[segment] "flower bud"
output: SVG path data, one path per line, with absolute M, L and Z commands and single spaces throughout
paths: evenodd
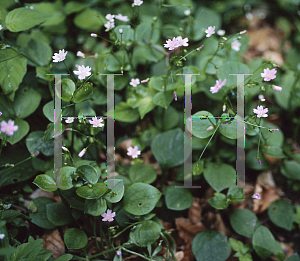
M 90 37 L 97 37 L 97 34 L 93 33 L 89 34 L 92 36 Z
M 122 34 L 123 34 L 123 30 L 121 29 L 119 29 L 119 33 Z

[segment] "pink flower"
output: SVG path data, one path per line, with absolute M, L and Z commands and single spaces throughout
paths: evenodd
M 59 53 L 54 53 L 54 56 L 52 56 L 53 60 L 53 62 L 59 62 L 64 61 L 66 56 L 68 52 L 63 49 L 64 50 L 59 50 Z
M 209 131 L 213 129 L 213 126 L 209 126 L 206 130 L 207 131 Z
M 177 101 L 177 96 L 175 91 L 174 93 L 175 101 Z
M 261 199 L 261 195 L 258 193 L 256 193 L 251 197 L 258 200 Z
M 172 41 L 171 39 L 168 39 L 164 45 L 165 48 L 169 48 L 169 50 L 173 50 L 178 47 L 179 47 L 179 44 L 177 38 L 173 37 Z
M 78 79 L 82 80 L 91 75 L 91 71 L 90 73 L 91 67 L 87 66 L 86 68 L 83 64 L 82 66 L 78 66 L 78 71 L 73 71 L 75 75 L 78 75 Z
M 93 33 L 89 34 L 92 36 L 90 37 L 97 37 L 97 34 Z
M 142 151 L 139 151 L 137 146 L 133 147 L 135 148 L 130 147 L 126 150 L 128 150 L 127 154 L 128 156 L 132 156 L 132 158 L 137 158 L 139 154 L 140 156 L 141 152 Z
M 235 39 L 231 44 L 231 48 L 235 51 L 239 51 L 240 49 L 241 43 L 237 40 Z
M 211 35 L 215 33 L 215 26 L 211 27 L 213 26 L 209 26 L 208 29 L 205 30 L 205 33 L 207 33 L 206 37 L 210 37 Z
M 92 120 L 89 120 L 89 123 L 94 125 L 92 126 L 95 127 L 102 127 L 105 125 L 101 122 L 103 121 L 102 118 L 98 119 L 96 118 L 98 117 L 93 117 Z
M 141 81 L 141 83 L 145 83 L 149 81 L 149 78 L 146 79 Z
M 115 18 L 121 21 L 128 22 L 129 20 L 127 16 L 123 16 L 122 14 L 119 14 L 115 16 Z
M 85 154 L 86 150 L 86 148 L 85 148 L 77 155 L 80 157 L 81 157 Z
M 119 256 L 122 254 L 120 250 L 119 250 L 115 253 Z
M 244 30 L 239 33 L 241 35 L 246 33 L 247 31 L 248 30 Z
M 226 83 L 226 79 L 222 82 L 221 83 L 221 78 L 220 80 L 216 80 L 216 82 L 215 86 L 210 87 L 210 91 L 213 93 L 217 93 L 225 84 Z
M 180 36 L 179 36 L 176 38 L 179 45 L 180 46 L 188 46 L 188 42 L 187 44 L 188 40 L 189 42 L 188 38 L 181 39 L 183 38 Z
M 78 57 L 83 57 L 84 59 L 85 55 L 85 54 L 80 51 L 78 51 L 77 54 Z
M 34 154 L 34 156 L 38 156 L 39 155 L 39 151 L 36 151 Z
M 262 160 L 258 159 L 259 164 L 261 165 L 261 161 Z
M 205 45 L 202 45 L 196 49 L 198 50 L 196 51 L 200 51 L 203 47 Z
M 111 22 L 109 21 L 105 24 L 103 25 L 107 28 L 106 31 L 107 31 L 114 28 L 115 26 L 114 22 Z
M 277 69 L 275 68 L 271 70 L 268 68 L 266 69 L 264 69 L 264 73 L 261 73 L 261 77 L 264 77 L 264 81 L 269 81 L 276 78 L 276 75 L 275 75 L 277 71 L 276 71 Z
M 1 124 L 1 132 L 3 132 L 10 136 L 13 135 L 14 132 L 18 130 L 18 126 L 14 126 L 14 121 L 10 120 L 9 120 L 7 124 L 5 121 L 2 121 Z
M 256 108 L 258 109 L 253 109 L 253 112 L 256 113 L 258 118 L 263 117 L 268 117 L 268 115 L 266 113 L 268 112 L 268 108 L 263 109 L 263 106 L 261 105 Z
M 0 117 L 2 114 L 2 112 L 0 112 Z
M 105 18 L 109 21 L 112 22 L 114 22 L 114 19 L 115 15 L 107 14 Z
M 282 89 L 282 87 L 277 86 L 273 85 L 272 88 L 273 90 L 278 91 L 280 92 Z
M 138 6 L 140 6 L 143 2 L 144 1 L 138 0 L 134 0 L 134 1 L 133 5 Z
M 135 79 L 131 79 L 130 86 L 131 84 L 134 88 L 135 87 L 140 84 L 140 80 L 137 78 Z
M 115 219 L 112 218 L 115 217 L 116 213 L 114 211 L 112 214 L 112 210 L 108 209 L 107 211 L 108 212 L 101 215 L 103 217 L 102 221 L 107 221 L 111 222 Z

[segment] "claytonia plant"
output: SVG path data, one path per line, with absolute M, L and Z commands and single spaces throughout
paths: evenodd
M 8 135 L 12 136 L 14 133 L 14 132 L 18 130 L 18 126 L 16 125 L 14 125 L 14 121 L 10 120 L 8 122 L 4 121 L 1 122 L 1 132 L 3 132 L 7 134 Z
M 209 26 L 208 29 L 205 30 L 206 35 L 207 33 L 206 37 L 210 37 L 211 35 L 215 33 L 215 26 Z
M 75 75 L 78 75 L 78 79 L 82 80 L 91 75 L 91 67 L 82 65 L 83 66 L 78 66 L 78 71 L 73 71 Z
M 140 80 L 137 78 L 135 79 L 131 79 L 130 84 L 131 85 L 134 87 L 135 87 L 140 84 Z
M 264 109 L 262 105 L 261 105 L 256 108 L 258 109 L 253 109 L 253 112 L 256 113 L 258 118 L 263 117 L 268 117 L 268 115 L 266 113 L 268 112 L 268 108 L 266 108 Z
M 142 151 L 139 151 L 137 146 L 133 147 L 135 148 L 130 147 L 126 150 L 128 150 L 127 154 L 128 156 L 132 156 L 132 158 L 137 158 L 139 154 L 140 156 L 141 152 Z
M 139 6 L 144 3 L 142 2 L 144 1 L 139 0 L 134 0 L 134 1 L 133 5 L 135 6 Z
M 111 222 L 115 219 L 112 218 L 115 217 L 116 213 L 115 212 L 111 212 L 113 211 L 109 209 L 106 211 L 108 212 L 101 215 L 103 217 L 102 221 L 107 221 Z
M 182 36 L 175 37 L 174 36 L 172 40 L 170 39 L 166 40 L 166 44 L 164 44 L 165 49 L 166 48 L 169 48 L 169 50 L 173 50 L 178 47 L 183 46 L 188 46 L 188 40 L 189 42 L 188 38 L 184 38 L 183 40 Z
M 114 28 L 115 26 L 114 22 L 111 22 L 109 21 L 105 24 L 103 25 L 107 28 L 106 31 L 110 31 L 109 30 Z
M 264 79 L 264 81 L 269 81 L 276 78 L 276 75 L 275 75 L 277 71 L 276 71 L 277 69 L 275 68 L 271 70 L 269 68 L 265 68 L 263 73 L 261 73 L 261 77 L 265 78 Z
M 123 14 L 119 14 L 114 17 L 119 20 L 124 22 L 128 22 L 129 20 L 130 19 L 126 16 L 121 15 Z
M 74 120 L 74 118 L 72 117 L 67 117 L 67 119 L 65 119 L 65 122 L 68 123 L 72 123 Z
M 64 50 L 59 50 L 59 53 L 54 53 L 54 56 L 51 58 L 53 58 L 53 62 L 56 62 L 54 63 L 64 61 L 68 52 L 63 49 Z
M 235 39 L 231 44 L 231 48 L 235 51 L 239 51 L 240 49 L 241 43 L 237 40 Z
M 225 84 L 226 83 L 226 79 L 224 79 L 223 83 L 221 79 L 220 80 L 216 80 L 216 82 L 215 86 L 210 87 L 210 91 L 213 93 L 217 93 Z
M 93 117 L 92 120 L 89 120 L 89 123 L 94 125 L 92 126 L 95 127 L 102 127 L 105 125 L 101 122 L 103 122 L 102 118 L 98 119 L 96 118 L 98 117 Z

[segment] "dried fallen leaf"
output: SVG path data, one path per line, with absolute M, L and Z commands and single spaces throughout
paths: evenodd
M 52 251 L 54 253 L 52 256 L 53 258 L 57 258 L 65 253 L 65 245 L 59 233 L 58 229 L 54 229 L 56 230 L 51 230 L 47 233 L 42 236 L 43 242 L 43 247 L 48 250 Z

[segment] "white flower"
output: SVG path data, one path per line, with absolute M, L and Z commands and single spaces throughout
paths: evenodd
M 241 34 L 245 34 L 247 31 L 248 30 L 244 30 L 239 33 L 241 36 Z
M 123 30 L 121 29 L 119 29 L 119 33 L 122 34 L 123 34 Z
M 2 27 L 4 26 L 0 25 L 0 31 L 4 28 Z
M 131 84 L 134 88 L 135 87 L 140 84 L 140 80 L 137 78 L 135 79 L 131 79 L 130 86 Z
M 85 148 L 77 155 L 80 157 L 81 157 L 85 154 L 86 150 L 86 148 Z
M 173 50 L 178 47 L 179 47 L 178 41 L 177 38 L 173 37 L 172 41 L 171 39 L 166 40 L 166 44 L 164 44 L 165 49 L 166 48 L 169 48 L 169 50 Z
M 84 59 L 85 55 L 85 54 L 80 51 L 78 51 L 77 54 L 78 57 L 83 57 Z
M 282 87 L 273 85 L 272 88 L 273 90 L 278 91 L 280 92 L 282 89 Z
M 115 18 L 121 21 L 128 22 L 129 20 L 127 16 L 123 16 L 122 14 L 119 14 L 115 16 Z
M 134 3 L 132 3 L 136 6 L 140 6 L 143 2 L 144 1 L 138 0 L 134 0 Z
M 30 6 L 30 9 L 33 10 L 35 8 L 32 6 Z
M 82 66 L 78 66 L 78 71 L 73 71 L 75 75 L 78 75 L 78 78 L 81 80 L 85 79 L 85 77 L 87 77 L 91 75 L 91 71 L 90 73 L 91 67 L 87 66 L 86 68 L 83 64 Z
M 89 34 L 92 36 L 90 37 L 97 37 L 97 34 L 93 33 Z
M 210 87 L 210 90 L 213 94 L 218 92 L 225 84 L 226 82 L 226 78 L 222 83 L 221 78 L 220 80 L 216 80 L 216 82 L 215 86 Z
M 215 33 L 215 26 L 211 27 L 213 26 L 209 26 L 208 29 L 205 30 L 205 33 L 207 33 L 206 37 L 210 37 L 211 35 Z
M 114 22 L 111 22 L 109 21 L 105 24 L 103 25 L 107 28 L 106 31 L 107 31 L 114 28 L 115 26 Z
M 223 36 L 225 34 L 225 30 L 221 30 L 221 29 L 217 31 L 217 33 L 219 36 Z
M 180 47 L 181 46 L 188 46 L 188 43 L 187 42 L 189 41 L 188 38 L 181 39 L 183 38 L 180 36 L 179 35 L 176 39 Z
M 63 49 L 64 50 L 59 50 L 59 53 L 54 53 L 54 56 L 51 58 L 53 58 L 53 62 L 59 62 L 64 61 L 66 56 L 68 52 Z
M 92 126 L 95 127 L 101 127 L 105 125 L 101 122 L 103 121 L 102 118 L 98 119 L 96 118 L 98 117 L 93 117 L 92 120 L 89 120 L 89 123 L 94 125 Z
M 130 147 L 126 150 L 128 150 L 127 155 L 132 156 L 132 158 L 137 158 L 139 154 L 140 156 L 141 152 L 142 151 L 139 151 L 137 146 L 133 147 L 135 148 Z
M 75 120 L 74 119 L 73 117 L 69 117 L 64 121 L 67 123 L 71 123 Z
M 64 151 L 68 151 L 68 149 L 66 147 L 62 146 L 62 148 Z
M 184 13 L 186 16 L 190 15 L 191 12 L 190 9 L 188 9 L 184 11 Z
M 231 44 L 231 48 L 236 51 L 239 51 L 240 49 L 241 43 L 237 40 L 235 39 Z
M 265 101 L 264 95 L 260 94 L 258 97 L 259 100 L 264 101 Z
M 5 236 L 5 234 L 0 234 L 0 239 L 3 239 Z
M 114 19 L 115 15 L 107 14 L 105 18 L 109 21 L 112 22 L 114 22 Z

